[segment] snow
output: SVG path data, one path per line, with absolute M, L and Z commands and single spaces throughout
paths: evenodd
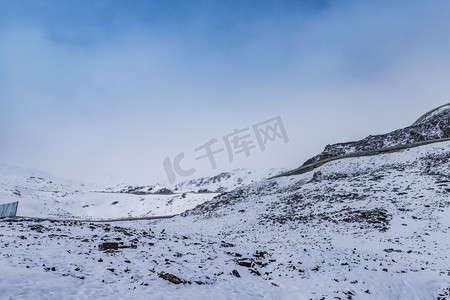
M 90 299 L 94 298 L 179 299 L 330 299 L 337 297 L 344 299 L 434 299 L 450 286 L 449 256 L 450 210 L 450 142 L 443 142 L 382 155 L 353 158 L 330 162 L 310 173 L 271 180 L 249 180 L 228 193 L 197 194 L 153 195 L 139 195 L 95 192 L 89 187 L 74 184 L 44 183 L 49 189 L 58 188 L 58 193 L 37 191 L 26 188 L 42 189 L 42 185 L 22 179 L 2 179 L 2 193 L 10 195 L 17 188 L 21 194 L 22 211 L 40 214 L 39 208 L 49 209 L 42 214 L 64 216 L 114 217 L 155 213 L 186 212 L 172 219 L 145 221 L 98 223 L 66 221 L 41 221 L 30 219 L 4 219 L 0 221 L 0 262 L 3 271 L 0 277 L 0 299 Z M 104 241 L 121 243 L 125 246 L 136 246 L 108 252 L 98 250 L 98 245 Z M 187 283 L 176 285 L 158 276 L 163 272 L 175 275 Z M 49 210 L 56 203 L 59 210 Z M 39 205 L 27 200 L 31 196 Z M 193 189 L 185 188 L 183 193 Z M 233 275 L 236 270 L 240 277 Z
M 273 169 L 267 172 L 238 169 L 228 173 L 224 173 L 212 178 L 203 178 L 191 180 L 173 185 L 156 184 L 151 186 L 137 187 L 123 185 L 112 188 L 104 188 L 100 186 L 57 178 L 51 175 L 42 172 L 0 165 L 0 204 L 15 201 L 19 201 L 18 215 L 30 217 L 58 217 L 84 219 L 113 219 L 133 217 L 144 217 L 173 215 L 181 213 L 213 198 L 223 192 L 231 190 L 241 185 L 258 181 L 265 177 L 273 176 L 282 172 L 282 170 Z M 169 189 L 174 192 L 170 194 L 154 193 L 163 188 Z M 219 188 L 220 192 L 212 192 Z M 129 188 L 133 192 L 126 192 Z
M 376 135 L 369 136 L 361 140 L 357 141 L 327 145 L 323 152 L 307 160 L 304 165 L 330 158 L 355 153 L 380 149 L 384 148 L 409 144 L 414 144 L 419 142 L 449 138 L 450 132 L 450 106 L 446 105 L 432 112 L 421 121 L 416 122 L 412 125 L 386 134 Z
M 420 123 L 425 123 L 437 115 L 442 114 L 442 113 L 450 110 L 450 104 L 446 104 L 439 108 L 431 112 L 431 113 L 421 120 L 420 119 Z

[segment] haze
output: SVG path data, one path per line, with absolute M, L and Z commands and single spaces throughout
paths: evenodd
M 145 184 L 167 180 L 163 164 L 164 159 L 186 151 L 185 166 L 198 169 L 194 177 L 211 175 L 236 168 L 294 168 L 323 149 L 326 144 L 359 139 L 371 134 L 383 133 L 410 125 L 423 113 L 449 101 L 450 49 L 450 1 L 261 1 L 26 1 L 0 0 L 0 163 L 44 170 L 63 177 L 92 181 L 117 183 L 121 182 Z M 288 144 L 279 139 L 269 144 L 264 152 L 255 149 L 250 156 L 240 155 L 230 164 L 225 154 L 217 158 L 217 169 L 213 170 L 207 162 L 194 160 L 194 149 L 214 138 L 219 139 L 236 129 L 242 129 L 277 116 L 281 116 L 289 138 Z

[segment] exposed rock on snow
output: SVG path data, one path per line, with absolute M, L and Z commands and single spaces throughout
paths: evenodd
M 332 157 L 344 155 L 351 153 L 360 152 L 384 148 L 396 146 L 431 140 L 446 138 L 450 138 L 450 103 L 429 114 L 424 116 L 412 125 L 408 127 L 391 132 L 386 134 L 371 136 L 359 141 L 327 145 L 322 153 L 306 161 L 303 166 Z
M 114 242 L 109 242 L 107 243 L 103 243 L 99 244 L 98 248 L 100 249 L 98 250 L 105 251 L 103 250 L 108 250 L 112 249 L 113 250 L 117 250 L 119 248 L 119 244 Z

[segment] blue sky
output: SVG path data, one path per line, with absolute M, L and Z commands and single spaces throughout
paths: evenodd
M 18 1 L 0 0 L 0 162 L 49 171 L 61 176 L 91 180 L 133 181 L 143 183 L 166 179 L 162 161 L 183 151 L 187 153 L 186 163 L 198 169 L 199 176 L 240 167 L 295 167 L 330 143 L 353 140 L 407 126 L 425 111 L 448 101 L 450 64 L 450 3 L 446 1 L 262 1 Z M 220 138 L 233 130 L 250 126 L 279 115 L 283 118 L 290 140 L 288 144 L 276 142 L 265 152 L 241 158 L 230 165 L 224 156 L 216 171 L 193 159 L 193 150 L 213 138 Z

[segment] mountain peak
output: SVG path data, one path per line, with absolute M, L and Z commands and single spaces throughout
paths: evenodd
M 386 134 L 375 135 L 371 135 L 361 140 L 330 145 L 326 146 L 323 152 L 307 160 L 302 166 L 306 166 L 313 163 L 334 157 L 346 155 L 353 153 L 376 150 L 386 148 L 417 143 L 427 141 L 450 138 L 450 102 L 428 112 L 422 116 L 412 125 L 405 128 L 396 130 Z

